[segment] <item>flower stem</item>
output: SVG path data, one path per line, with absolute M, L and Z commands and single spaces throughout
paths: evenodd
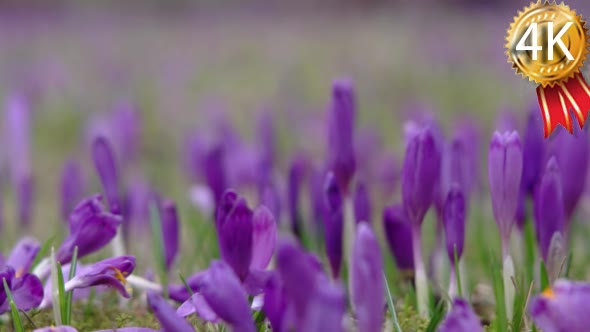
M 126 279 L 129 284 L 135 288 L 137 288 L 146 291 L 150 291 L 155 292 L 161 294 L 163 290 L 163 286 L 159 284 L 151 281 L 144 278 L 133 275 L 129 275 Z
M 506 312 L 508 320 L 512 319 L 513 313 L 515 290 L 514 284 L 512 280 L 515 274 L 514 271 L 514 264 L 510 254 L 504 258 L 503 265 L 503 275 L 504 291 L 506 307 Z
M 415 224 L 412 228 L 412 233 L 413 253 L 415 269 L 415 282 L 417 302 L 418 311 L 421 316 L 426 317 L 428 316 L 428 284 L 424 263 L 422 258 L 421 241 L 420 226 L 415 226 Z

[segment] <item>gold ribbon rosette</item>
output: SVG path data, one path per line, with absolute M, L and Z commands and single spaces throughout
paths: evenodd
M 589 39 L 588 30 L 581 16 L 577 15 L 576 11 L 563 3 L 559 4 L 539 1 L 526 7 L 518 13 L 507 32 L 506 45 L 508 60 L 515 67 L 517 73 L 537 84 L 537 95 L 544 123 L 544 132 L 546 138 L 554 131 L 558 124 L 563 125 L 571 134 L 573 131 L 573 121 L 570 111 L 574 114 L 580 127 L 583 127 L 590 109 L 590 88 L 580 71 L 588 54 Z

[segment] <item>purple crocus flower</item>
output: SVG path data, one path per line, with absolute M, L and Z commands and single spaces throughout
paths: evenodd
M 220 200 L 222 195 L 227 188 L 227 176 L 224 162 L 225 158 L 225 151 L 223 145 L 219 144 L 211 147 L 205 154 L 203 162 L 203 170 L 205 179 L 213 195 L 216 205 Z
M 479 172 L 480 168 L 480 152 L 481 130 L 477 123 L 472 119 L 459 121 L 455 131 L 455 137 L 462 142 L 462 146 L 464 147 L 466 161 L 468 166 L 466 168 L 466 180 L 465 187 L 466 192 L 470 194 L 481 189 L 481 181 Z
M 178 253 L 180 243 L 179 232 L 179 223 L 176 206 L 171 200 L 164 200 L 161 204 L 160 210 L 161 218 L 162 235 L 163 239 L 165 264 L 167 269 L 170 269 Z
M 580 332 L 587 331 L 588 327 L 587 314 L 590 310 L 590 284 L 583 282 L 577 282 L 565 280 L 557 280 L 554 284 L 552 288 L 546 290 L 541 294 L 533 297 L 529 305 L 529 312 L 535 324 L 545 332 Z
M 139 113 L 136 106 L 128 101 L 117 104 L 111 116 L 111 122 L 113 130 L 113 134 L 119 154 L 125 161 L 133 161 L 137 158 L 139 150 L 141 131 L 141 121 Z
M 187 332 L 194 332 L 195 330 L 187 321 L 177 315 L 174 309 L 167 303 L 165 299 L 155 293 L 149 292 L 147 296 L 149 306 L 159 322 L 161 327 L 164 331 Z
M 308 186 L 309 190 L 309 195 L 311 211 L 311 215 L 313 220 L 316 227 L 316 231 L 320 234 L 324 233 L 323 232 L 323 221 L 322 223 L 324 209 L 323 188 L 325 177 L 325 172 L 318 168 L 314 168 L 310 173 Z
M 536 224 L 537 241 L 541 255 L 546 264 L 550 263 L 549 253 L 552 242 L 556 236 L 563 236 L 565 221 L 563 194 L 561 181 L 562 177 L 556 160 L 553 156 L 548 162 L 535 194 L 534 205 L 534 213 Z
M 458 298 L 453 301 L 452 308 L 443 322 L 439 326 L 437 332 L 483 332 L 483 329 L 478 318 L 469 305 L 467 301 Z
M 275 219 L 273 215 L 269 209 L 261 205 L 255 209 L 252 218 L 253 228 L 252 257 L 250 267 L 252 269 L 264 270 L 269 264 L 275 249 L 277 238 L 277 227 Z
M 24 237 L 16 244 L 7 259 L 4 265 L 10 266 L 15 269 L 16 273 L 16 277 L 20 277 L 27 273 L 30 269 L 41 247 L 38 241 L 33 238 L 29 237 Z
M 411 231 L 411 226 L 409 222 L 404 209 L 402 205 L 393 205 L 393 206 L 386 208 L 383 213 L 383 217 L 385 236 L 390 249 L 395 259 L 398 268 L 402 271 L 409 272 L 413 275 L 414 266 L 413 249 Z
M 243 198 L 239 197 L 234 200 L 234 204 L 227 215 L 218 212 L 218 222 L 217 221 L 218 229 L 219 245 L 221 258 L 231 266 L 240 280 L 245 280 L 250 271 L 250 264 L 252 259 L 253 245 L 253 213 L 247 205 Z M 227 197 L 233 196 L 232 192 L 226 192 L 221 202 L 225 202 Z
M 446 238 L 446 244 L 447 254 L 451 263 L 454 264 L 454 253 L 456 249 L 458 259 L 462 257 L 465 235 L 465 198 L 459 185 L 454 185 L 448 193 L 444 209 L 444 226 Z
M 328 113 L 328 143 L 327 154 L 329 169 L 333 172 L 341 191 L 346 195 L 348 191 L 348 185 L 354 174 L 356 169 L 356 161 L 354 153 L 354 139 L 356 108 L 356 100 L 353 83 L 351 80 L 340 79 L 333 82 L 332 89 L 332 97 Z
M 211 263 L 208 271 L 200 281 L 199 288 L 201 294 L 210 308 L 224 321 L 231 326 L 233 331 L 240 332 L 249 332 L 256 331 L 254 324 L 251 317 L 251 312 L 246 293 L 239 279 L 234 273 L 233 269 L 222 261 L 215 261 Z
M 62 326 L 52 327 L 45 327 L 36 329 L 32 332 L 78 332 L 78 330 L 73 327 L 64 325 L 60 325 Z M 117 331 L 121 331 L 125 329 L 117 329 Z M 129 332 L 131 331 L 126 331 Z
M 285 319 L 285 314 L 287 310 L 288 298 L 287 300 L 285 289 L 281 279 L 278 274 L 273 274 L 266 283 L 264 290 L 264 300 L 263 309 L 262 309 L 269 321 L 273 331 L 280 332 L 287 331 Z
M 73 278 L 65 284 L 66 291 L 77 289 L 81 289 L 89 287 L 102 285 L 115 288 L 122 296 L 129 298 L 130 296 L 125 287 L 126 277 L 132 273 L 135 268 L 135 257 L 129 256 L 121 256 L 107 259 L 95 263 L 87 267 Z
M 371 223 L 371 202 L 369 196 L 369 192 L 365 183 L 360 181 L 356 183 L 356 188 L 353 199 L 355 220 L 358 223 L 363 221 Z
M 299 208 L 300 194 L 302 183 L 304 179 L 306 168 L 306 162 L 303 156 L 296 156 L 292 161 L 289 170 L 287 189 L 288 190 L 287 199 L 291 229 L 294 234 L 299 237 L 302 231 L 301 226 L 301 218 Z
M 375 236 L 369 225 L 362 221 L 357 227 L 353 250 L 352 261 L 351 279 L 352 289 L 352 301 L 357 320 L 357 325 L 360 332 L 377 332 L 382 331 L 384 314 L 385 294 L 383 279 L 383 264 L 379 245 Z
M 339 332 L 343 332 L 344 330 L 342 323 L 344 315 L 346 311 L 346 295 L 344 289 L 340 283 L 333 284 L 328 282 L 325 278 L 320 278 L 315 288 L 314 292 L 311 292 L 306 315 L 302 322 L 300 331 L 313 332 L 322 332 L 326 331 Z
M 115 155 L 110 143 L 108 141 L 104 136 L 97 136 L 92 143 L 92 155 L 95 167 L 101 181 L 106 198 L 111 212 L 115 214 L 122 214 L 122 201 L 119 190 L 119 183 L 117 167 Z
M 566 227 L 566 238 L 568 231 L 570 222 L 580 199 L 584 191 L 589 161 L 590 145 L 588 135 L 584 130 L 580 130 L 579 126 L 574 125 L 574 131 L 573 135 L 569 134 L 564 128 L 558 128 L 550 139 L 548 150 L 547 159 L 554 155 L 561 171 Z
M 536 186 L 543 172 L 543 161 L 545 150 L 545 143 L 543 133 L 543 121 L 541 117 L 539 107 L 537 103 L 534 104 L 529 111 L 523 141 L 523 159 L 522 184 L 522 190 L 528 195 L 533 195 L 535 186 Z
M 517 133 L 515 131 L 502 133 L 495 132 L 492 138 L 489 149 L 488 166 L 488 175 L 494 216 L 499 228 L 502 244 L 503 257 L 505 258 L 509 255 L 508 248 L 511 230 L 515 220 L 519 192 L 520 188 L 523 160 L 521 144 Z
M 32 174 L 27 174 L 22 176 L 17 179 L 16 190 L 17 199 L 18 203 L 18 219 L 23 227 L 29 226 L 32 220 L 34 193 L 34 180 Z
M 10 266 L 5 266 L 0 272 L 0 281 L 5 280 L 11 291 L 12 296 L 18 309 L 25 311 L 38 307 L 43 299 L 43 286 L 40 280 L 33 274 L 25 274 L 19 277 L 16 277 L 14 268 Z M 0 314 L 9 311 L 10 308 L 4 288 L 3 286 L 0 290 Z
M 341 191 L 333 172 L 327 174 L 324 185 L 324 232 L 327 254 L 333 277 L 338 278 L 341 267 L 343 251 L 343 200 Z
M 267 178 L 271 175 L 274 165 L 276 151 L 275 143 L 276 141 L 272 112 L 268 111 L 264 111 L 259 115 L 258 122 L 258 131 L 257 129 L 259 143 L 261 148 L 260 155 L 260 163 L 259 167 L 260 175 L 260 180 Z
M 88 198 L 79 203 L 70 217 L 70 234 L 65 238 L 56 254 L 56 258 L 63 265 L 70 262 L 75 247 L 78 246 L 78 258 L 83 257 L 100 249 L 110 242 L 115 236 L 119 225 L 121 222 L 121 217 L 108 212 L 101 203 L 101 196 L 97 195 Z
M 83 196 L 85 192 L 85 181 L 79 164 L 73 160 L 67 160 L 63 167 L 61 175 L 60 187 L 61 207 L 61 215 L 64 221 L 67 221 L 72 210 Z

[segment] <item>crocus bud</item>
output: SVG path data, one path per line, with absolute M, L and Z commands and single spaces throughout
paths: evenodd
M 362 223 L 357 225 L 356 236 L 353 249 L 351 281 L 352 285 L 352 301 L 356 315 L 358 330 L 361 332 L 377 332 L 382 331 L 384 312 L 385 294 L 383 278 L 383 264 L 379 245 L 375 236 L 368 224 Z
M 268 265 L 274 253 L 277 237 L 277 227 L 275 219 L 270 210 L 264 206 L 260 206 L 254 210 L 253 217 L 252 216 L 253 228 L 252 255 L 251 265 L 250 263 L 251 268 L 260 269 L 265 269 Z
M 533 297 L 529 305 L 529 312 L 533 320 L 537 327 L 546 332 L 563 332 L 567 331 L 576 332 L 586 331 L 588 326 L 587 314 L 590 310 L 590 284 L 583 282 L 577 282 L 565 280 L 559 280 L 554 283 L 553 287 L 544 291 L 543 293 Z
M 233 272 L 232 268 L 221 261 L 213 261 L 207 272 L 201 280 L 199 285 L 200 291 L 208 306 L 225 322 L 231 326 L 233 331 L 240 332 L 252 332 L 256 331 L 253 321 L 251 317 L 251 312 L 246 292 L 237 276 Z
M 105 286 L 114 288 L 124 297 L 129 298 L 130 296 L 125 286 L 126 282 L 126 277 L 132 273 L 136 264 L 135 257 L 129 256 L 121 256 L 107 259 L 95 263 L 89 266 L 84 267 L 82 271 L 64 285 L 67 292 L 76 289 L 81 289 L 94 286 Z
M 453 301 L 452 308 L 445 319 L 438 328 L 437 332 L 483 332 L 483 329 L 479 320 L 469 305 L 467 301 L 458 298 Z
M 100 249 L 110 242 L 115 237 L 118 227 L 121 222 L 121 217 L 108 212 L 102 204 L 100 196 L 93 196 L 82 201 L 74 211 L 71 216 L 70 221 L 70 234 L 65 238 L 56 254 L 56 258 L 63 265 L 67 264 L 71 260 L 75 246 L 78 246 L 78 258 L 81 258 Z
M 339 277 L 341 267 L 343 250 L 343 205 L 342 194 L 333 173 L 328 173 L 324 183 L 324 216 L 323 220 L 327 255 L 334 279 Z
M 163 297 L 154 293 L 149 292 L 147 296 L 149 306 L 160 324 L 161 328 L 165 331 L 188 332 L 194 332 L 195 330 L 187 321 L 181 318 L 176 314 L 175 309 L 171 307 Z
M 253 244 L 253 213 L 247 205 L 245 200 L 240 197 L 235 202 L 234 206 L 223 220 L 218 220 L 218 233 L 221 258 L 233 268 L 237 276 L 242 280 L 246 278 L 249 272 L 252 258 Z
M 110 144 L 105 137 L 99 136 L 93 141 L 92 148 L 92 154 L 96 170 L 101 181 L 105 195 L 111 211 L 115 214 L 121 214 L 122 210 L 122 202 L 119 190 L 119 182 L 116 162 L 114 152 Z
M 578 126 L 574 124 L 574 131 L 573 135 L 569 133 L 564 129 L 560 128 L 555 132 L 554 137 L 550 138 L 548 156 L 555 156 L 558 165 L 561 172 L 565 214 L 566 228 L 569 228 L 569 224 L 585 188 L 589 159 L 590 147 L 590 143 L 588 135 L 584 130 L 580 130 Z
M 124 161 L 133 161 L 137 158 L 140 146 L 141 126 L 141 121 L 139 113 L 135 105 L 129 102 L 122 102 L 116 106 L 111 118 L 114 138 L 116 139 L 118 151 Z
M 458 185 L 454 185 L 448 193 L 444 209 L 444 215 L 443 219 L 446 238 L 446 244 L 447 252 L 450 262 L 454 263 L 454 254 L 455 248 L 457 253 L 457 259 L 461 258 L 463 250 L 465 235 L 465 199 L 462 191 Z
M 64 165 L 62 171 L 60 183 L 61 211 L 61 215 L 64 221 L 67 221 L 72 210 L 83 196 L 85 191 L 85 183 L 80 165 L 76 162 L 72 160 L 68 160 Z
M 386 239 L 390 249 L 395 259 L 397 265 L 400 270 L 413 273 L 414 265 L 412 246 L 411 226 L 405 213 L 403 206 L 399 205 L 395 205 L 385 209 L 383 213 L 383 220 Z
M 560 170 L 556 160 L 553 156 L 548 162 L 543 175 L 542 176 L 534 198 L 534 213 L 536 224 L 537 241 L 541 255 L 546 264 L 548 263 L 548 256 L 549 250 L 552 240 L 557 233 L 563 234 L 565 224 L 564 205 Z
M 329 168 L 333 173 L 340 188 L 345 194 L 348 190 L 348 185 L 354 174 L 356 169 L 356 161 L 354 153 L 354 135 L 356 111 L 356 100 L 352 81 L 348 80 L 338 80 L 333 82 L 332 91 L 332 97 L 328 113 L 328 142 L 327 155 Z
M 467 120 L 459 121 L 455 131 L 455 137 L 462 142 L 462 146 L 464 147 L 466 162 L 468 166 L 466 168 L 466 180 L 465 187 L 466 192 L 470 194 L 481 189 L 481 181 L 479 172 L 480 168 L 481 152 L 480 153 L 481 130 L 477 123 L 474 120 L 468 119 Z
M 224 147 L 220 144 L 209 149 L 204 157 L 203 167 L 205 179 L 214 197 L 216 205 L 220 200 L 227 187 L 226 171 L 224 162 L 225 158 Z
M 410 222 L 410 223 L 420 226 L 427 211 L 432 203 L 433 197 L 433 189 L 437 183 L 440 170 L 440 151 L 438 151 L 434 137 L 429 128 L 424 128 L 412 135 L 410 140 L 407 145 L 402 174 L 402 192 L 403 204 Z
M 532 195 L 537 184 L 543 172 L 543 161 L 545 150 L 545 142 L 543 132 L 543 122 L 538 105 L 536 101 L 529 111 L 523 141 L 523 159 L 522 184 L 523 191 L 528 195 Z
M 175 203 L 166 199 L 162 204 L 160 212 L 161 214 L 161 222 L 166 269 L 169 269 L 178 253 L 180 240 L 179 235 L 179 221 Z
M 15 245 L 11 252 L 6 261 L 6 265 L 10 266 L 14 268 L 16 272 L 16 277 L 20 277 L 27 273 L 31 267 L 41 247 L 38 241 L 33 238 L 29 237 L 24 237 Z
M 370 223 L 371 221 L 371 205 L 368 190 L 364 182 L 357 182 L 356 188 L 353 199 L 355 220 L 358 223 L 364 221 Z
M 501 133 L 495 132 L 492 138 L 489 149 L 488 166 L 488 176 L 494 216 L 499 228 L 501 237 L 503 244 L 503 256 L 505 257 L 508 253 L 507 247 L 512 227 L 515 221 L 516 212 L 520 187 L 523 161 L 521 144 L 517 131 Z

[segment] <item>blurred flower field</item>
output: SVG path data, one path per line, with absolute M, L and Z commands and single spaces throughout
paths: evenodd
M 0 61 L 0 99 L 2 103 L 0 158 L 0 276 L 5 282 L 0 293 L 1 331 L 21 330 L 76 331 L 150 331 L 321 331 L 586 331 L 580 314 L 590 311 L 587 283 L 590 264 L 587 246 L 589 202 L 586 181 L 590 148 L 585 128 L 571 136 L 563 130 L 545 141 L 532 85 L 515 76 L 504 55 L 504 34 L 514 10 L 476 11 L 413 8 L 398 11 L 270 14 L 244 11 L 224 13 L 123 14 L 83 11 L 66 13 L 0 13 L 0 40 L 5 40 Z

